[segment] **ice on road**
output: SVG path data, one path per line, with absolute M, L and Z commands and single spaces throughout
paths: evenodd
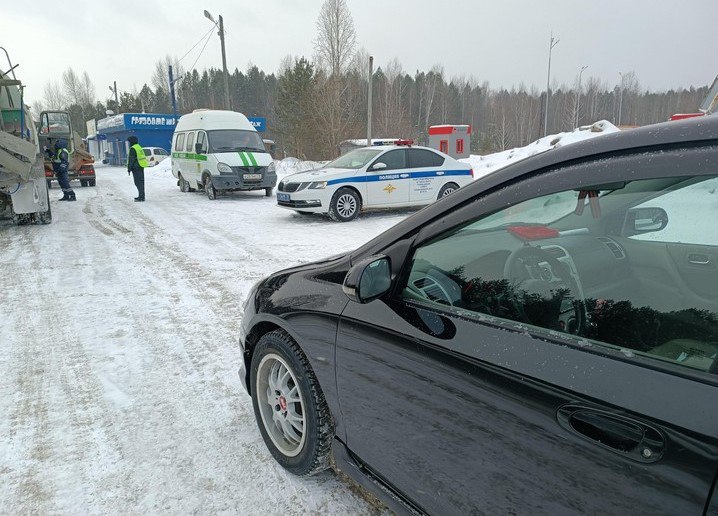
M 78 203 L 58 203 L 59 189 L 51 189 L 53 225 L 16 227 L 0 223 L 0 305 L 2 312 L 0 343 L 0 507 L 3 513 L 164 513 L 329 514 L 372 512 L 372 507 L 331 473 L 304 479 L 291 476 L 275 463 L 266 449 L 256 425 L 251 404 L 237 377 L 240 356 L 237 345 L 240 308 L 252 283 L 276 270 L 352 249 L 406 217 L 408 212 L 369 215 L 344 225 L 319 217 L 305 217 L 277 207 L 275 199 L 258 192 L 231 194 L 210 202 L 202 193 L 181 193 L 167 171 L 147 169 L 146 203 L 134 203 L 135 187 L 123 168 L 99 168 L 96 188 L 75 187 Z

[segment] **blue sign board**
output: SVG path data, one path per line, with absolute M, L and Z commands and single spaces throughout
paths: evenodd
M 258 132 L 265 132 L 266 130 L 266 117 L 248 117 L 249 122 L 251 123 Z
M 177 122 L 178 118 L 171 115 L 151 114 L 124 114 L 124 123 L 125 129 L 131 130 L 146 129 L 165 129 L 169 128 L 173 130 Z

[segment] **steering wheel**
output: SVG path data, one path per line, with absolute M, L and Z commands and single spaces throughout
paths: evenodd
M 579 297 L 580 292 L 579 285 L 567 266 L 546 251 L 538 247 L 524 245 L 514 250 L 506 260 L 504 268 L 504 278 L 509 282 L 512 293 L 509 298 L 515 310 L 526 323 L 577 335 L 582 334 L 586 323 L 586 315 L 584 303 Z M 573 307 L 573 316 L 566 321 L 562 319 L 562 307 L 564 300 L 570 300 Z M 548 264 L 549 268 L 539 265 L 543 263 Z

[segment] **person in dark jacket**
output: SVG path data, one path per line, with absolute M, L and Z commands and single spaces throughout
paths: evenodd
M 131 136 L 126 139 L 130 145 L 127 164 L 128 176 L 131 172 L 133 175 L 135 185 L 138 191 L 138 197 L 134 198 L 135 202 L 145 202 L 144 175 L 144 169 L 148 166 L 148 162 L 142 148 L 139 144 L 136 136 Z
M 76 197 L 74 192 L 70 185 L 68 172 L 69 166 L 69 152 L 67 148 L 67 141 L 64 139 L 59 139 L 54 143 L 55 153 L 52 160 L 53 166 L 53 170 L 58 180 L 58 182 L 63 192 L 63 197 L 58 200 L 60 201 L 76 201 Z

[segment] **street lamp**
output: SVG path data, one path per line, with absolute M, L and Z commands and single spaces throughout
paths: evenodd
M 578 87 L 577 98 L 576 110 L 575 119 L 575 127 L 578 127 L 579 121 L 580 106 L 581 88 L 581 84 L 582 74 L 584 70 L 588 68 L 588 65 L 581 67 L 579 75 Z
M 225 109 L 230 110 L 229 90 L 228 79 L 228 73 L 226 63 L 225 40 L 225 35 L 223 22 L 223 18 L 220 14 L 218 17 L 218 24 L 214 19 L 212 15 L 206 10 L 204 10 L 204 16 L 217 26 L 218 26 L 221 45 L 222 61 L 224 77 L 225 103 Z
M 622 105 L 622 101 L 624 84 L 624 75 L 622 72 L 618 72 L 621 78 L 620 91 L 619 101 L 618 124 L 619 128 L 621 125 Z
M 369 56 L 369 65 L 368 88 L 368 96 L 367 119 L 367 146 L 372 146 L 372 98 L 373 76 L 373 56 Z
M 558 44 L 560 40 L 554 38 L 551 32 L 548 65 L 547 89 L 546 96 L 545 116 L 544 119 L 544 136 L 548 135 L 547 134 L 548 114 L 549 110 L 550 90 L 550 75 L 551 63 L 552 49 Z
M 181 76 L 174 78 L 173 75 L 173 66 L 169 65 L 168 69 L 169 79 L 169 83 L 171 99 L 173 111 L 173 114 L 176 119 L 177 116 L 177 106 L 175 90 L 175 84 L 183 77 Z

